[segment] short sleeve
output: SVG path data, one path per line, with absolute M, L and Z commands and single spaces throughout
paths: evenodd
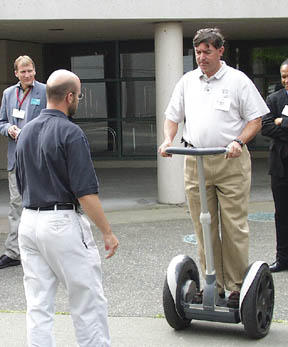
M 67 167 L 71 190 L 77 198 L 79 198 L 85 195 L 96 194 L 99 192 L 99 186 L 97 177 L 94 169 L 92 160 L 91 158 L 89 145 L 87 139 L 83 133 L 82 136 L 69 144 L 67 147 Z
M 184 91 L 183 78 L 181 78 L 176 85 L 174 89 L 170 100 L 165 112 L 166 119 L 168 119 L 176 123 L 181 123 L 184 119 L 185 114 L 184 101 Z
M 247 76 L 243 74 L 242 82 L 240 85 L 239 95 L 240 101 L 240 113 L 242 118 L 248 121 L 261 117 L 270 112 L 270 111 L 262 97 L 256 87 L 252 82 Z

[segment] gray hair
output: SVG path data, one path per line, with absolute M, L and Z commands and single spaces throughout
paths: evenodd
M 197 31 L 194 37 L 193 42 L 194 47 L 198 47 L 201 43 L 204 43 L 208 45 L 210 44 L 217 49 L 221 48 L 224 44 L 225 42 L 224 37 L 218 28 L 205 28 Z

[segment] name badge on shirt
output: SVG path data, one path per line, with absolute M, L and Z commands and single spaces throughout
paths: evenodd
M 285 105 L 285 106 L 282 111 L 282 114 L 286 116 L 288 116 L 288 105 Z
M 25 111 L 23 110 L 19 110 L 14 108 L 13 111 L 13 112 L 12 116 L 16 118 L 23 119 L 24 119 L 25 115 Z
M 221 97 L 217 99 L 216 98 L 215 107 L 216 109 L 224 111 L 229 111 L 231 102 L 230 98 L 225 97 Z
M 40 105 L 40 99 L 36 98 L 32 98 L 31 101 L 31 105 Z

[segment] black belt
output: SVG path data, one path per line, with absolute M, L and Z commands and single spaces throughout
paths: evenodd
M 184 143 L 184 147 L 190 147 L 194 148 L 194 146 L 188 142 L 182 137 L 181 142 L 182 143 Z
M 58 210 L 76 210 L 76 206 L 74 204 L 70 203 L 58 203 L 53 205 L 42 207 L 25 207 L 28 209 L 41 211 Z

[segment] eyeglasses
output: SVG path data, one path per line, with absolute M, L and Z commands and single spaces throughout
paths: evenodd
M 77 97 L 79 101 L 83 99 L 84 95 L 85 94 L 81 93 L 77 95 Z M 77 93 L 74 92 L 70 92 L 74 95 Z

